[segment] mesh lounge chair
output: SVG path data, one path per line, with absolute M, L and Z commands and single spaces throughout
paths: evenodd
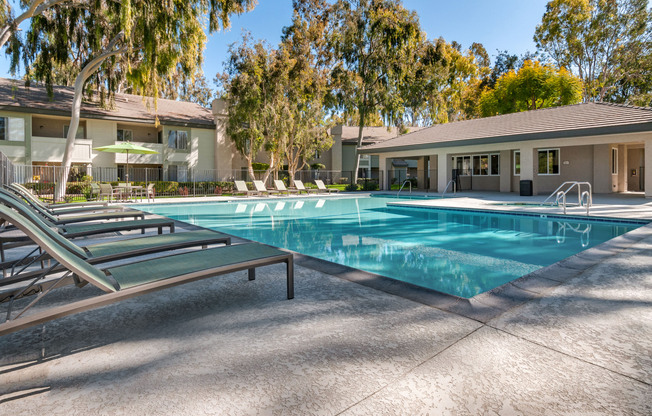
M 17 183 L 12 183 L 8 188 L 25 199 L 31 205 L 46 211 L 53 215 L 61 215 L 79 213 L 97 212 L 104 211 L 115 211 L 125 209 L 121 206 L 115 206 L 109 207 L 107 203 L 89 202 L 69 204 L 45 204 L 38 198 L 31 193 L 28 189 Z
M 248 189 L 245 181 L 234 181 L 234 182 L 236 189 L 236 194 L 239 193 L 243 193 L 247 196 L 252 195 L 258 195 L 259 193 L 258 191 L 250 190 Z
M 314 181 L 316 185 L 318 190 L 321 192 L 326 192 L 330 194 L 330 193 L 334 192 L 336 193 L 340 191 L 339 189 L 335 188 L 327 188 L 322 180 L 316 180 Z
M 297 193 L 298 195 L 299 191 L 296 189 L 289 189 L 287 188 L 282 180 L 274 180 L 274 184 L 276 189 L 279 193 L 283 193 L 284 191 L 286 194 Z
M 59 245 L 34 224 L 22 221 L 16 212 L 4 206 L 0 206 L 0 218 L 14 224 L 53 259 L 55 264 L 50 269 L 61 266 L 69 271 L 61 276 L 48 280 L 44 280 L 49 273 L 48 269 L 22 289 L 12 289 L 12 297 L 4 297 L 10 300 L 5 322 L 0 324 L 0 336 L 61 317 L 165 288 L 218 275 L 246 269 L 249 273 L 249 280 L 255 280 L 255 268 L 280 263 L 286 263 L 287 299 L 294 298 L 293 254 L 257 243 L 250 243 L 220 247 L 173 255 L 102 269 L 95 267 Z M 64 285 L 75 284 L 81 287 L 88 283 L 99 288 L 107 293 L 98 296 L 26 314 L 29 309 L 50 292 Z M 38 293 L 38 297 L 22 309 L 14 308 L 15 301 L 25 296 Z
M 143 219 L 145 214 L 141 211 L 131 209 L 118 212 L 109 212 L 60 217 L 60 216 L 52 214 L 38 206 L 39 205 L 30 204 L 37 212 L 55 225 L 60 225 L 91 221 L 99 220 L 118 219 L 130 218 L 137 219 Z M 14 198 L 22 203 L 24 202 L 16 196 L 3 189 L 0 189 L 0 193 Z
M 254 180 L 253 183 L 255 187 L 259 194 L 261 193 L 265 193 L 268 195 L 281 193 L 277 190 L 273 189 L 268 190 L 265 186 L 263 182 L 258 180 Z
M 313 192 L 317 193 L 318 191 L 317 189 L 307 188 L 306 188 L 301 180 L 294 180 L 294 184 L 299 193 L 304 192 L 308 193 L 309 194 Z
M 25 217 L 21 212 L 16 212 L 16 219 L 25 222 L 30 222 L 63 248 L 92 264 L 103 263 L 131 257 L 191 247 L 200 247 L 205 248 L 209 245 L 218 244 L 231 245 L 231 237 L 225 234 L 210 230 L 202 230 L 119 240 L 80 247 L 72 243 L 51 228 L 42 220 L 35 216 Z M 34 253 L 29 253 L 26 258 L 17 260 L 11 266 L 14 271 L 17 265 L 19 269 L 15 277 L 11 276 L 0 280 L 0 286 L 4 286 L 32 278 L 40 273 L 40 271 L 26 273 L 22 271 L 28 266 L 36 262 L 45 260 L 49 257 L 45 254 L 31 258 L 27 258 Z
M 40 219 L 51 227 L 55 227 L 59 233 L 65 237 L 70 238 L 121 231 L 141 230 L 143 234 L 146 229 L 157 228 L 159 234 L 162 234 L 164 227 L 168 227 L 172 234 L 175 228 L 173 220 L 166 218 L 145 219 L 129 221 L 110 222 L 89 224 L 57 224 L 48 219 L 47 217 L 43 218 L 36 213 L 33 209 L 22 201 L 6 191 L 0 189 L 0 203 L 14 209 L 33 222 L 37 223 L 36 219 Z

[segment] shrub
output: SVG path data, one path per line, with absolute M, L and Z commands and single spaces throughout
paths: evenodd
M 268 169 L 270 165 L 266 163 L 252 163 L 252 167 L 254 171 L 264 171 Z
M 356 184 L 350 184 L 346 186 L 345 190 L 350 192 L 353 191 L 358 191 L 358 185 Z

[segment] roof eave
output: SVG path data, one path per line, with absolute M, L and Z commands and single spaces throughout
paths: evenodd
M 431 149 L 450 147 L 466 146 L 482 144 L 489 144 L 550 139 L 569 138 L 587 136 L 594 136 L 624 133 L 632 133 L 652 131 L 652 122 L 632 124 L 572 130 L 565 130 L 504 136 L 498 136 L 479 138 L 448 141 L 410 145 L 401 145 L 376 148 L 358 147 L 359 154 L 369 154 L 386 153 L 400 151 Z
M 79 117 L 86 119 L 92 119 L 114 121 L 128 123 L 155 124 L 155 118 L 141 118 L 113 116 L 86 110 L 82 110 Z M 0 105 L 0 111 L 8 111 L 44 115 L 49 115 L 66 117 L 70 117 L 70 111 L 51 109 L 4 105 Z M 168 117 L 159 117 L 159 123 L 168 126 L 176 126 L 194 128 L 216 129 L 216 125 L 214 122 L 208 123 L 187 122 L 166 118 Z

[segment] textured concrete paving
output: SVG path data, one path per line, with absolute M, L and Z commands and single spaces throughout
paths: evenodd
M 652 232 L 642 229 L 635 238 L 615 240 L 618 250 L 601 249 L 541 272 L 537 278 L 516 284 L 531 296 L 509 305 L 489 319 L 474 319 L 423 301 L 417 296 L 399 296 L 328 274 L 306 260 L 296 270 L 296 299 L 285 301 L 285 277 L 282 265 L 261 269 L 255 282 L 248 281 L 245 271 L 157 292 L 65 318 L 0 338 L 0 414 L 25 415 L 115 414 L 136 415 L 346 414 L 383 415 L 441 414 L 652 415 Z M 49 302 L 57 303 L 98 293 L 88 286 L 81 289 L 67 288 Z M 594 261 L 585 268 L 572 266 L 588 258 Z

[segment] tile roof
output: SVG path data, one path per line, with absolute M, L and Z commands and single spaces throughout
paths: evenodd
M 397 137 L 398 136 L 396 127 L 391 127 L 389 131 L 387 127 L 363 127 L 363 145 L 366 145 L 383 142 Z M 359 130 L 357 126 L 341 126 L 342 132 L 342 142 L 346 144 L 356 144 L 357 142 Z M 417 131 L 424 128 L 422 127 L 407 127 L 412 132 Z
M 652 108 L 630 106 L 606 103 L 584 103 L 573 105 L 543 109 L 437 125 L 361 148 L 360 153 L 380 153 L 399 150 L 422 149 L 488 143 L 493 143 L 554 138 L 558 138 L 646 131 L 652 131 Z
M 156 113 L 148 110 L 142 96 L 127 94 L 116 94 L 115 101 L 116 109 L 109 109 L 101 108 L 98 103 L 85 100 L 82 105 L 81 118 L 106 119 L 128 122 L 154 123 L 157 115 L 161 124 L 206 128 L 215 128 L 215 122 L 211 110 L 194 103 L 163 99 L 158 99 Z M 45 86 L 35 84 L 26 89 L 23 81 L 0 78 L 0 110 L 30 112 L 53 115 L 70 116 L 72 102 L 74 91 L 74 87 L 54 86 L 54 94 L 52 98 L 48 97 Z

